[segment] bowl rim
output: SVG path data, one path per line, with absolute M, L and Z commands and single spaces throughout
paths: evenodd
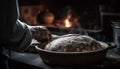
M 38 51 L 47 52 L 48 53 L 61 54 L 86 54 L 99 52 L 107 50 L 106 51 L 109 49 L 109 45 L 108 44 L 104 42 L 98 41 L 101 45 L 103 48 L 101 49 L 96 50 L 92 51 L 82 52 L 64 52 L 54 51 L 50 51 L 42 49 L 36 46 L 36 49 L 38 49 Z

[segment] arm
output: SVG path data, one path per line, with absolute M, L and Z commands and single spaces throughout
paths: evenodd
M 1 31 L 0 37 L 1 41 L 0 39 L 1 42 L 0 42 L 3 47 L 6 48 L 18 50 L 25 50 L 29 45 L 31 43 L 32 37 L 31 33 L 28 28 L 26 24 L 23 23 L 18 20 L 19 15 L 18 8 L 17 6 L 19 5 L 17 4 L 16 0 L 2 0 L 2 3 L 0 0 L 0 6 L 1 4 L 0 8 L 2 12 L 0 13 L 1 17 L 0 20 L 1 18 L 0 22 L 1 20 L 0 29 L 0 33 Z M 17 5 L 16 7 L 16 3 Z

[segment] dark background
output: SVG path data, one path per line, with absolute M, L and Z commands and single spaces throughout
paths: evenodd
M 100 34 L 102 33 L 103 34 L 99 36 L 104 36 L 103 38 L 99 37 L 100 38 L 105 40 L 106 41 L 113 41 L 113 35 L 112 26 L 111 28 L 112 21 L 116 20 L 120 20 L 120 14 L 119 16 L 120 10 L 120 0 L 19 0 L 19 5 L 22 6 L 37 5 L 41 4 L 45 6 L 45 8 L 47 8 L 55 14 L 62 8 L 66 6 L 71 6 L 75 13 L 77 13 L 77 15 L 82 16 L 82 19 L 79 21 L 83 24 L 83 28 L 85 23 L 89 23 L 93 22 L 95 23 L 103 29 L 103 30 Z M 86 12 L 87 10 L 88 15 L 84 16 L 83 17 L 84 12 Z M 102 15 L 100 14 L 104 12 L 109 14 L 106 14 Z M 93 34 L 92 36 L 94 36 Z
M 51 8 L 53 11 L 57 9 L 61 8 L 68 5 L 72 6 L 75 10 L 80 11 L 82 11 L 87 8 L 87 9 L 92 10 L 98 10 L 99 5 L 102 4 L 100 5 L 105 5 L 106 9 L 106 11 L 115 12 L 120 12 L 120 8 L 119 3 L 120 5 L 120 0 L 19 0 L 19 5 L 34 5 L 43 4 L 47 7 Z

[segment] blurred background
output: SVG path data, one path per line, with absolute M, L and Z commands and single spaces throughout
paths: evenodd
M 20 20 L 25 22 L 26 23 L 30 25 L 42 25 L 47 26 L 50 31 L 54 34 L 61 34 L 60 32 L 62 28 L 62 31 L 67 29 L 67 32 L 69 29 L 73 28 L 79 30 L 80 27 L 84 28 L 88 33 L 88 35 L 89 35 L 97 39 L 98 40 L 105 41 L 109 41 L 109 42 L 113 41 L 113 33 L 111 23 L 112 25 L 112 21 L 115 21 L 120 20 L 120 0 L 19 0 L 20 14 L 21 14 L 20 19 Z M 66 31 L 65 31 L 61 33 L 65 33 Z

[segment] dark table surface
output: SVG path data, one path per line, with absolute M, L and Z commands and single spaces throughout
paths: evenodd
M 59 67 L 46 65 L 42 60 L 39 55 L 40 54 L 32 53 L 23 53 L 19 52 L 11 51 L 11 60 L 14 60 L 18 62 L 25 63 L 25 64 L 33 66 L 42 69 L 40 68 L 45 69 L 79 69 L 79 68 L 82 69 L 90 69 L 90 68 L 94 69 L 98 68 L 96 69 L 107 69 L 109 68 L 112 69 L 110 68 L 115 69 L 117 68 L 120 69 L 120 55 L 118 55 L 115 53 L 113 52 L 115 51 L 110 50 L 112 51 L 108 51 L 106 58 L 106 60 L 101 63 L 96 64 L 87 66 L 83 66 L 78 68 L 78 66 L 77 68 L 75 67 Z

